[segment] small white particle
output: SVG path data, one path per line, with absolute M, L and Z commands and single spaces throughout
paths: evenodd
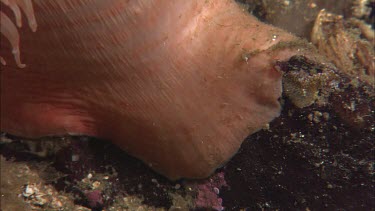
M 220 192 L 220 190 L 218 188 L 214 187 L 213 189 L 216 194 L 218 195 Z
M 79 159 L 79 155 L 75 154 L 71 156 L 71 160 L 74 162 L 77 162 Z

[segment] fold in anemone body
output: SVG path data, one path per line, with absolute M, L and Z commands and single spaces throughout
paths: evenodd
M 245 137 L 260 129 L 278 115 L 281 107 L 278 99 L 281 95 L 281 73 L 274 68 L 274 61 L 287 59 L 298 51 L 286 48 L 276 48 L 278 43 L 296 40 L 293 36 L 279 29 L 261 23 L 247 13 L 233 1 L 175 1 L 71 0 L 0 0 L 3 5 L 1 13 L 1 33 L 6 39 L 1 40 L 1 60 L 3 64 L 1 73 L 1 130 L 18 136 L 31 137 L 72 134 L 94 136 L 110 140 L 130 154 L 142 160 L 155 170 L 171 179 L 207 177 L 236 153 Z M 30 27 L 21 26 L 27 21 Z

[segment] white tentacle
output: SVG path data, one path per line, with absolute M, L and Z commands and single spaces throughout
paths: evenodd
M 22 27 L 22 19 L 21 10 L 26 16 L 30 28 L 34 33 L 37 29 L 37 23 L 35 18 L 34 11 L 32 3 L 32 0 L 0 0 L 3 4 L 7 6 L 13 11 L 16 21 L 16 25 L 12 21 L 6 14 L 0 11 L 0 18 L 1 16 L 0 25 L 0 33 L 8 40 L 12 47 L 12 52 L 17 65 L 20 68 L 24 68 L 26 65 L 21 62 L 20 55 L 20 35 L 16 26 L 17 25 L 19 28 Z M 6 62 L 3 57 L 0 56 L 0 62 L 2 65 L 6 65 Z

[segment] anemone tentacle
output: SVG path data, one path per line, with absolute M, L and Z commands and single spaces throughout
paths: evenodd
M 3 4 L 7 6 L 13 11 L 15 18 L 16 25 L 14 24 L 8 15 L 0 11 L 1 23 L 0 29 L 0 33 L 9 41 L 12 47 L 12 52 L 17 65 L 20 68 L 24 68 L 26 65 L 21 62 L 20 56 L 20 34 L 16 26 L 17 25 L 19 28 L 22 27 L 22 19 L 21 10 L 26 16 L 30 28 L 34 33 L 37 29 L 37 23 L 35 17 L 32 0 L 0 0 Z M 4 58 L 0 56 L 0 62 L 2 65 L 6 65 L 6 62 Z

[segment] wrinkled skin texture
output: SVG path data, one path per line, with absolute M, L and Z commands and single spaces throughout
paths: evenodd
M 260 23 L 244 11 L 234 1 L 176 1 L 66 0 L 56 1 L 34 0 L 34 7 L 38 30 L 34 33 L 24 25 L 20 30 L 21 59 L 27 66 L 21 70 L 15 64 L 9 43 L 2 38 L 0 55 L 8 62 L 1 69 L 1 131 L 24 137 L 36 137 L 67 134 L 82 134 L 111 140 L 127 152 L 144 161 L 157 171 L 171 179 L 206 177 L 223 164 L 238 150 L 245 137 L 261 128 L 279 114 L 281 108 L 278 99 L 281 94 L 281 73 L 274 68 L 274 61 L 287 59 L 297 53 L 292 50 L 268 50 L 278 42 L 295 40 L 293 36 L 276 28 Z M 4 8 L 4 13 L 12 18 L 12 14 Z

